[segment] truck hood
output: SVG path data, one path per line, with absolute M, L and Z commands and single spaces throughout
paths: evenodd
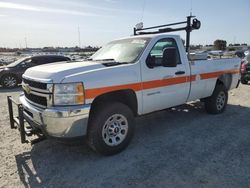
M 82 73 L 99 69 L 105 68 L 106 67 L 102 64 L 91 61 L 81 61 L 77 62 L 70 62 L 56 63 L 43 65 L 34 67 L 27 69 L 23 76 L 23 77 L 30 78 L 36 80 L 52 81 L 54 83 L 59 83 L 66 77 L 73 75 L 77 73 Z

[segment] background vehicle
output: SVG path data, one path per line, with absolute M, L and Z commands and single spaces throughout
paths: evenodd
M 62 56 L 52 55 L 43 55 L 41 56 L 35 56 L 22 58 L 6 66 L 0 67 L 0 84 L 5 87 L 7 88 L 11 88 L 15 87 L 20 83 L 22 82 L 22 76 L 25 71 L 29 68 L 30 68 L 34 66 L 45 64 L 56 62 L 64 61 L 68 61 L 71 59 L 70 58 Z
M 243 61 L 242 60 L 241 69 L 241 83 L 243 84 L 247 84 L 250 79 L 250 55 L 249 53 Z
M 222 113 L 226 108 L 229 90 L 237 86 L 239 80 L 240 58 L 189 61 L 189 35 L 192 29 L 198 29 L 200 25 L 199 21 L 195 19 L 191 20 L 192 16 L 189 16 L 185 22 L 170 24 L 171 26 L 186 23 L 186 27 L 172 29 L 164 28 L 154 32 L 142 32 L 148 28 L 134 29 L 134 36 L 113 41 L 104 46 L 85 62 L 77 62 L 37 66 L 27 70 L 23 76 L 23 93 L 19 98 L 25 120 L 29 123 L 29 130 L 37 131 L 49 138 L 70 139 L 86 136 L 90 147 L 101 154 L 110 155 L 120 152 L 127 147 L 133 135 L 134 126 L 134 117 L 183 104 L 187 102 L 199 99 L 205 103 L 205 108 L 208 113 L 215 114 Z M 167 32 L 181 30 L 187 31 L 186 50 L 180 36 L 163 34 Z M 20 138 L 25 142 L 24 132 Z M 152 27 L 153 28 L 166 27 L 170 25 Z M 10 112 L 10 118 L 14 117 Z
M 242 59 L 245 58 L 245 54 L 243 50 L 239 50 L 235 52 L 235 55 L 240 58 Z
M 2 59 L 0 59 L 0 69 L 1 67 L 2 66 L 6 66 L 8 64 Z
M 250 54 L 249 51 L 250 50 L 248 50 L 244 52 L 245 56 L 248 56 Z

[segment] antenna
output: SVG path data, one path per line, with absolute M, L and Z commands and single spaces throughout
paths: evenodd
M 146 0 L 144 0 L 142 10 L 141 19 L 141 23 L 143 20 L 144 14 L 146 2 Z
M 193 6 L 192 0 L 190 0 L 190 16 L 192 16 L 192 12 Z
M 81 44 L 80 33 L 80 27 L 78 25 L 78 42 L 79 48 L 81 48 Z

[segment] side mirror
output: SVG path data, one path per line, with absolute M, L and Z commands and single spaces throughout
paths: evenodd
M 23 62 L 19 65 L 23 68 L 27 67 L 27 64 L 24 62 Z
M 146 64 L 148 67 L 152 69 L 153 68 L 156 66 L 155 60 L 155 56 L 152 56 L 149 54 L 146 60 Z
M 177 65 L 177 49 L 173 47 L 168 47 L 170 48 L 165 48 L 163 51 L 162 66 L 167 67 L 176 67 Z

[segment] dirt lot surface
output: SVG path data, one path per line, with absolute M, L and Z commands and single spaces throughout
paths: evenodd
M 0 187 L 98 187 L 192 187 L 217 187 L 221 188 L 240 187 L 250 187 L 250 85 L 241 85 L 238 89 L 231 91 L 229 95 L 229 104 L 224 114 L 214 116 L 207 114 L 203 109 L 202 104 L 198 102 L 163 111 L 137 118 L 137 125 L 134 138 L 128 148 L 123 152 L 115 156 L 103 157 L 93 152 L 85 145 L 65 145 L 47 140 L 32 146 L 28 144 L 21 145 L 18 132 L 9 128 L 9 123 L 7 109 L 6 96 L 11 95 L 18 99 L 19 88 L 11 91 L 0 88 L 0 115 Z

